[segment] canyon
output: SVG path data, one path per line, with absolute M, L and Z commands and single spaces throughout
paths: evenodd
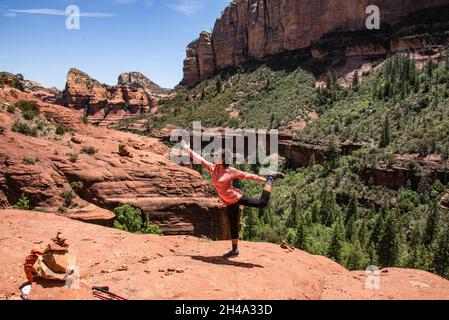
M 354 2 L 333 0 L 321 1 L 317 0 L 309 1 L 237 0 L 232 2 L 216 21 L 212 32 L 202 32 L 198 38 L 187 46 L 184 64 L 184 76 L 182 84 L 192 86 L 211 76 L 216 72 L 228 68 L 238 68 L 253 60 L 262 61 L 267 58 L 285 53 L 296 52 L 300 60 L 313 59 L 324 60 L 328 58 L 335 60 L 360 57 L 359 66 L 371 58 L 376 59 L 399 51 L 424 48 L 428 45 L 446 43 L 449 26 L 446 18 L 449 4 L 447 0 L 416 1 L 412 0 L 402 1 L 388 1 L 384 0 L 370 1 L 366 0 Z M 365 23 L 369 16 L 365 9 L 372 4 L 380 8 L 380 30 L 367 30 Z
M 62 285 L 40 279 L 34 286 L 30 299 L 93 299 L 91 285 L 108 285 L 113 291 L 132 299 L 443 299 L 449 298 L 449 281 L 425 271 L 395 268 L 386 268 L 379 271 L 382 287 L 376 291 L 366 287 L 367 271 L 350 271 L 330 259 L 271 243 L 241 241 L 242 256 L 230 261 L 220 256 L 228 249 L 230 238 L 227 213 L 211 186 L 193 167 L 176 165 L 169 159 L 170 133 L 176 126 L 169 124 L 148 134 L 147 125 L 151 116 L 156 115 L 166 99 L 176 96 L 176 90 L 168 92 L 137 71 L 120 74 L 116 85 L 102 84 L 81 70 L 73 68 L 68 71 L 65 89 L 47 88 L 20 75 L 4 74 L 0 80 L 0 216 L 0 254 L 4 262 L 4 271 L 0 276 L 0 299 L 18 299 L 18 286 L 25 281 L 21 266 L 29 251 L 61 231 L 78 254 L 82 278 L 81 290 L 69 290 Z M 279 65 L 312 60 L 320 62 L 324 71 L 339 68 L 351 74 L 376 59 L 382 60 L 395 52 L 418 50 L 423 64 L 435 53 L 434 48 L 447 43 L 449 26 L 445 13 L 449 11 L 449 0 L 412 1 L 306 1 L 236 0 L 231 3 L 216 22 L 212 33 L 202 32 L 199 39 L 188 45 L 182 85 L 193 86 L 225 69 L 237 69 L 251 63 L 278 59 Z M 357 173 L 364 184 L 399 189 L 410 184 L 410 189 L 417 189 L 422 180 L 449 182 L 448 161 L 437 155 L 394 155 L 393 163 L 363 164 Z M 294 135 L 309 124 L 304 120 L 279 134 L 279 154 L 290 170 L 326 162 L 331 147 L 327 142 L 302 140 Z M 132 234 L 111 228 L 115 219 L 114 208 L 128 203 L 140 209 L 162 232 L 164 236 Z M 364 30 L 366 15 L 365 9 L 370 3 L 381 7 L 382 29 L 377 31 Z M 348 155 L 365 147 L 375 149 L 375 141 L 371 145 L 346 141 L 337 145 L 339 155 Z M 36 119 L 28 121 L 17 105 L 24 101 L 34 102 L 38 108 Z M 28 198 L 34 211 L 13 209 L 23 194 Z M 449 193 L 446 193 L 439 201 L 440 208 L 449 209 Z M 24 122 L 36 131 L 25 134 L 19 132 Z M 309 121 L 315 121 L 320 115 L 315 112 Z M 437 53 L 439 62 L 443 59 L 442 51 Z
M 1 149 L 0 156 L 0 208 L 9 208 L 16 203 L 23 193 L 27 196 L 32 207 L 36 207 L 43 211 L 57 213 L 75 219 L 110 226 L 114 219 L 113 209 L 120 204 L 130 203 L 138 207 L 167 234 L 187 234 L 199 236 L 203 235 L 216 239 L 223 239 L 228 237 L 226 214 L 214 196 L 210 187 L 197 172 L 185 167 L 177 166 L 169 160 L 167 147 L 156 139 L 107 129 L 83 123 L 81 115 L 74 110 L 61 106 L 42 102 L 29 93 L 12 88 L 0 89 L 0 122 L 4 130 L 0 136 Z M 28 136 L 10 129 L 16 124 L 24 122 L 18 109 L 9 113 L 6 108 L 13 105 L 19 101 L 34 101 L 39 107 L 39 126 L 36 136 Z M 67 133 L 62 135 L 54 134 L 55 126 L 64 126 Z M 119 154 L 120 144 L 128 150 L 128 155 Z M 68 196 L 71 200 L 69 205 L 64 205 Z

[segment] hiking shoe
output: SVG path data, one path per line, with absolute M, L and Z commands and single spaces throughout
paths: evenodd
M 225 258 L 230 258 L 239 256 L 239 251 L 237 250 L 233 251 L 235 250 L 232 250 L 222 256 Z
M 264 175 L 265 176 L 268 178 L 270 177 L 274 180 L 272 181 L 276 181 L 276 180 L 285 178 L 285 175 L 284 174 L 280 172 L 271 171 Z

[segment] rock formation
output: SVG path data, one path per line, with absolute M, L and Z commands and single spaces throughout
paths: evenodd
M 91 290 L 92 286 L 108 286 L 110 291 L 130 299 L 229 299 L 233 300 L 248 299 L 295 299 L 302 300 L 321 299 L 325 300 L 346 299 L 392 300 L 397 299 L 449 299 L 449 281 L 430 273 L 418 270 L 390 268 L 380 270 L 378 275 L 371 275 L 380 279 L 380 289 L 370 289 L 366 285 L 367 271 L 350 271 L 329 259 L 322 256 L 315 256 L 299 250 L 284 249 L 278 244 L 240 242 L 241 257 L 229 260 L 220 257 L 228 249 L 229 241 L 214 241 L 186 236 L 137 235 L 99 226 L 86 224 L 50 214 L 42 214 L 28 211 L 0 210 L 0 222 L 2 269 L 0 276 L 0 299 L 19 299 L 19 286 L 26 281 L 23 269 L 23 262 L 30 249 L 52 237 L 62 229 L 71 249 L 77 253 L 77 263 L 81 277 L 80 290 L 69 290 L 63 283 L 58 286 L 49 281 L 35 283 L 29 297 L 31 300 L 48 299 L 94 299 Z
M 118 85 L 125 86 L 138 89 L 141 88 L 150 95 L 164 94 L 166 91 L 158 85 L 139 72 L 130 72 L 126 73 L 122 73 L 118 78 Z
M 158 86 L 153 84 L 142 75 L 137 73 L 123 74 L 119 79 L 119 84 L 115 86 L 110 86 L 102 84 L 85 73 L 79 70 L 72 68 L 68 73 L 66 86 L 62 98 L 59 103 L 65 106 L 79 111 L 89 117 L 92 122 L 105 125 L 132 116 L 149 112 L 151 108 L 156 107 L 159 97 L 152 94 L 153 90 L 157 90 Z M 163 93 L 158 91 L 157 96 Z
M 61 94 L 61 91 L 55 87 L 50 88 L 46 88 L 41 84 L 37 82 L 29 80 L 24 79 L 23 74 L 14 74 L 7 72 L 0 72 L 0 87 L 10 87 L 15 88 L 22 91 L 30 93 L 35 97 L 45 102 L 50 103 L 55 103 L 59 98 Z
M 216 21 L 212 34 L 201 33 L 200 38 L 187 46 L 187 57 L 184 64 L 184 78 L 182 83 L 189 86 L 207 78 L 216 70 L 231 66 L 238 66 L 248 61 L 260 59 L 294 50 L 304 49 L 307 57 L 323 58 L 329 55 L 333 56 L 338 55 L 349 56 L 382 55 L 400 50 L 422 48 L 434 41 L 425 35 L 425 28 L 433 28 L 434 35 L 436 30 L 448 30 L 447 16 L 449 0 L 439 0 L 419 1 L 415 0 L 395 1 L 380 0 L 372 1 L 364 0 L 360 1 L 318 0 L 307 1 L 285 0 L 234 0 Z M 365 24 L 367 17 L 366 8 L 371 5 L 376 5 L 380 8 L 381 30 L 368 30 Z M 443 35 L 438 41 L 446 42 L 448 37 Z M 446 6 L 442 9 L 436 7 Z
M 30 94 L 11 88 L 0 89 L 0 103 L 5 104 L 13 104 L 20 100 L 32 100 L 38 104 L 41 116 L 36 122 L 28 122 L 28 126 L 36 126 L 37 121 L 42 123 L 35 137 L 23 135 L 11 129 L 16 120 L 27 123 L 21 117 L 18 110 L 14 113 L 7 112 L 5 107 L 0 108 L 0 122 L 5 129 L 0 138 L 0 207 L 8 208 L 15 204 L 22 194 L 26 195 L 33 207 L 39 207 L 48 212 L 60 213 L 71 218 L 106 225 L 110 225 L 114 217 L 112 210 L 118 205 L 130 203 L 139 208 L 167 234 L 188 234 L 223 239 L 228 237 L 227 216 L 212 193 L 211 188 L 196 171 L 176 165 L 168 159 L 168 148 L 158 140 L 136 135 L 83 124 L 80 114 L 73 110 L 60 106 L 41 102 Z M 119 145 L 125 145 L 133 157 L 123 157 L 119 155 Z M 62 135 L 55 134 L 56 123 L 69 129 L 69 133 Z M 89 152 L 93 147 L 96 152 Z

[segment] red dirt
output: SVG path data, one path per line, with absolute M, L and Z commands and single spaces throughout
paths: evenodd
M 171 236 L 137 235 L 68 219 L 60 216 L 27 211 L 3 210 L 0 214 L 0 252 L 2 272 L 0 276 L 0 299 L 19 299 L 19 286 L 26 281 L 23 266 L 24 260 L 31 248 L 45 245 L 58 231 L 62 231 L 71 248 L 77 255 L 81 276 L 81 289 L 72 291 L 64 287 L 64 283 L 39 282 L 34 284 L 30 299 L 94 299 L 89 290 L 92 285 L 109 286 L 111 291 L 131 299 L 449 299 L 449 281 L 424 271 L 392 268 L 381 270 L 379 291 L 365 289 L 366 276 L 364 271 L 351 272 L 325 257 L 311 255 L 299 250 L 289 252 L 274 244 L 242 242 L 240 246 L 241 256 L 232 260 L 223 259 L 221 255 L 230 247 L 227 241 L 214 241 L 188 236 Z

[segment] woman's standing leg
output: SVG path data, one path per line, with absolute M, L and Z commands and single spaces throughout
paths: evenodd
M 238 247 L 239 229 L 239 204 L 238 203 L 227 206 L 228 217 L 229 221 L 231 237 L 232 245 L 232 250 L 226 254 L 225 253 L 225 257 L 230 257 L 239 255 Z

